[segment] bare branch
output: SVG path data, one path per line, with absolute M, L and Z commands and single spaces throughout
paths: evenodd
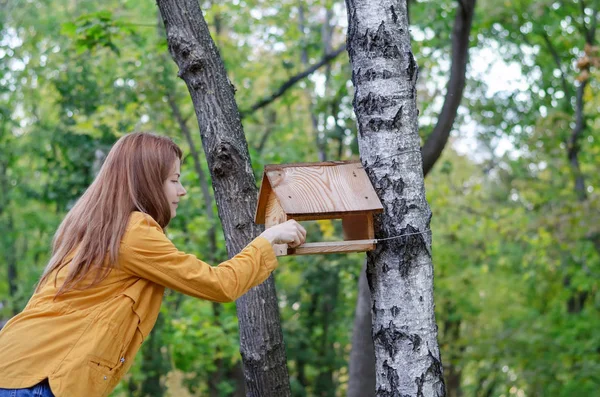
M 340 54 L 346 50 L 346 45 L 344 44 L 331 53 L 327 54 L 317 63 L 311 66 L 302 72 L 292 77 L 284 83 L 271 95 L 257 102 L 248 109 L 241 112 L 242 119 L 257 110 L 269 104 L 281 96 L 290 88 L 299 81 L 305 78 L 323 66 L 329 63 L 333 60 Z
M 584 0 L 580 0 L 579 2 L 581 11 L 582 19 L 582 27 L 584 35 L 584 36 L 588 42 L 591 41 L 589 36 L 590 32 L 586 24 L 585 19 L 585 11 L 586 7 L 585 2 Z
M 264 125 L 265 130 L 259 142 L 258 146 L 256 146 L 256 150 L 259 155 L 261 154 L 269 137 L 274 130 L 274 127 L 276 120 L 277 113 L 271 109 L 267 108 L 265 112 L 265 119 Z
M 568 102 L 572 92 L 570 91 L 568 83 L 566 79 L 566 75 L 561 62 L 560 56 L 556 50 L 550 39 L 549 35 L 545 31 L 541 35 L 545 42 L 547 47 L 551 54 L 560 72 L 561 82 L 565 96 Z
M 591 26 L 589 30 L 588 40 L 587 41 L 592 44 L 595 38 L 596 31 L 598 19 L 598 15 L 600 10 L 600 4 L 599 6 L 597 2 L 597 7 L 594 11 L 593 9 L 593 14 L 591 20 Z

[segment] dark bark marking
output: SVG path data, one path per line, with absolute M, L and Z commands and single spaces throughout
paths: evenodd
M 397 317 L 400 312 L 400 310 L 397 306 L 393 306 L 391 309 L 391 313 L 393 317 Z
M 408 65 L 406 70 L 407 72 L 407 79 L 410 81 L 414 81 L 416 82 L 418 67 L 416 63 L 413 55 L 412 52 L 408 51 L 405 53 L 408 59 Z
M 398 374 L 394 368 L 388 365 L 388 361 L 386 360 L 383 364 L 383 368 L 385 372 L 385 377 L 386 377 L 389 384 L 391 391 L 398 390 L 399 386 L 399 378 Z
M 376 301 L 375 299 L 373 302 L 372 308 L 373 314 L 382 316 L 385 313 L 385 309 L 381 308 L 377 308 Z
M 356 51 L 354 48 L 354 44 L 358 42 L 354 38 L 357 33 L 358 29 L 358 20 L 356 16 L 356 9 L 353 9 L 349 17 L 349 23 L 347 35 L 347 49 L 351 62 Z
M 378 180 L 375 184 L 375 190 L 380 198 L 385 192 L 390 191 L 390 190 L 394 192 L 396 197 L 402 197 L 405 185 L 404 181 L 400 178 L 392 181 L 389 177 L 385 177 Z
M 359 68 L 358 71 L 352 70 L 351 76 L 351 80 L 353 84 L 354 87 L 356 87 L 358 82 L 358 79 L 360 79 L 361 73 L 362 68 Z
M 392 16 L 392 21 L 395 23 L 397 23 L 398 19 L 398 17 L 396 13 L 393 4 L 390 8 Z
M 367 124 L 367 129 L 370 131 L 375 132 L 379 132 L 381 128 L 381 126 L 385 124 L 387 122 L 386 121 L 380 118 L 371 118 Z
M 384 52 L 383 55 L 384 57 L 392 59 L 396 59 L 400 53 L 400 51 L 396 45 L 392 45 L 394 46 L 387 47 Z
M 240 168 L 235 164 L 237 160 L 241 160 L 237 149 L 232 145 L 227 142 L 220 142 L 212 152 L 211 154 L 212 160 L 211 162 L 212 166 L 212 173 L 217 177 L 225 177 L 229 175 Z
M 363 98 L 357 101 L 356 108 L 359 114 L 363 113 L 369 115 L 376 113 L 383 113 L 387 108 L 392 107 L 396 105 L 396 101 L 391 97 L 386 97 L 374 94 L 371 91 L 366 98 Z
M 399 77 L 398 74 L 386 69 L 382 71 L 378 71 L 372 68 L 371 68 L 363 72 L 360 68 L 355 75 L 353 71 L 353 82 L 356 85 L 357 82 L 371 81 L 378 79 L 389 79 L 395 77 Z M 392 98 L 397 99 L 397 96 L 393 96 Z
M 424 372 L 421 376 L 416 378 L 415 380 L 417 387 L 417 397 L 425 397 L 423 393 L 423 385 L 425 381 L 425 375 Z
M 362 36 L 358 34 L 355 40 L 349 39 L 369 53 L 370 58 L 382 57 L 390 59 L 395 59 L 400 55 L 400 51 L 390 38 L 392 36 L 386 28 L 384 20 L 382 21 L 375 32 L 366 29 L 364 34 Z M 354 50 L 352 47 L 352 55 L 354 54 Z M 353 27 L 352 30 L 356 28 L 357 27 Z M 351 30 L 349 26 L 349 32 Z
M 389 270 L 389 265 L 388 267 L 387 263 L 384 263 L 382 267 L 382 271 L 383 273 L 387 273 Z
M 401 122 L 401 118 L 403 107 L 404 106 L 400 106 L 397 112 L 392 121 L 392 126 L 395 130 L 396 129 L 400 128 L 402 124 Z
M 361 136 L 363 136 L 364 132 L 378 132 L 381 130 L 394 131 L 398 129 L 398 126 L 394 123 L 396 123 L 396 119 L 386 120 L 380 118 L 374 117 L 367 122 L 366 126 L 363 126 L 368 130 L 364 131 L 361 128 Z
M 403 199 L 398 199 L 392 202 L 390 214 L 390 216 L 395 217 L 398 219 L 402 219 L 408 212 L 408 207 L 406 203 L 406 199 L 402 198 Z
M 432 397 L 445 396 L 446 394 L 445 385 L 444 380 L 442 374 L 442 366 L 440 361 L 434 356 L 428 348 L 428 356 L 431 360 L 431 364 L 423 374 L 415 379 L 415 382 L 417 386 L 417 397 L 426 397 L 423 392 L 423 386 L 427 378 L 434 379 L 439 379 L 439 382 L 433 384 L 435 388 L 437 385 L 437 390 L 433 391 L 436 393 Z
M 412 234 L 420 232 L 418 229 L 409 224 L 404 228 L 399 231 L 400 238 L 386 241 L 389 245 L 390 249 L 397 252 L 400 260 L 398 269 L 402 278 L 408 277 L 410 270 L 410 265 L 419 254 L 425 252 L 429 255 L 426 242 L 422 234 Z M 393 211 L 397 211 L 395 205 Z
M 385 390 L 380 386 L 376 392 L 376 397 L 412 397 L 409 395 L 402 394 L 396 390 L 392 390 L 392 391 Z
M 413 352 L 417 351 L 421 344 L 421 339 L 419 335 L 415 334 L 408 334 L 397 328 L 391 320 L 386 328 L 382 326 L 375 334 L 373 338 L 375 342 L 378 342 L 386 351 L 391 359 L 397 354 L 399 347 L 399 342 L 406 341 L 412 345 Z
M 374 261 L 367 261 L 367 265 L 366 274 L 368 286 L 370 291 L 373 291 L 373 278 L 374 276 L 373 271 L 373 267 Z M 374 302 L 373 305 L 374 307 Z

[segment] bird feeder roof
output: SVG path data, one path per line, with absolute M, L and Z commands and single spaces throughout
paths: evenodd
M 276 198 L 286 214 L 292 217 L 330 218 L 342 215 L 374 212 L 376 213 L 384 211 L 382 205 L 364 169 L 359 161 L 330 161 L 328 162 L 286 164 L 265 166 L 259 196 L 255 219 L 256 224 L 263 224 L 265 220 L 266 207 L 269 200 Z

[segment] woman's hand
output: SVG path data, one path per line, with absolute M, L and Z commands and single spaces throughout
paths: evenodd
M 264 231 L 260 236 L 266 238 L 272 244 L 286 244 L 291 248 L 295 248 L 303 244 L 306 238 L 306 231 L 296 220 L 290 220 L 269 228 Z

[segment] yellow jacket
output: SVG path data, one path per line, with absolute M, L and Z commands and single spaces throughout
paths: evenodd
M 236 256 L 214 268 L 191 255 L 179 251 L 165 235 L 162 229 L 151 217 L 135 211 L 131 217 L 120 247 L 118 264 L 101 283 L 90 289 L 69 292 L 52 301 L 56 291 L 53 274 L 41 290 L 34 294 L 23 311 L 11 319 L 0 332 L 0 388 L 27 388 L 48 377 L 53 394 L 58 397 L 92 397 L 109 395 L 130 366 L 141 344 L 153 328 L 159 312 L 165 287 L 196 297 L 221 302 L 234 301 L 253 287 L 263 282 L 278 265 L 272 246 L 264 237 L 256 238 Z M 66 267 L 59 272 L 57 285 L 61 285 L 66 273 Z

